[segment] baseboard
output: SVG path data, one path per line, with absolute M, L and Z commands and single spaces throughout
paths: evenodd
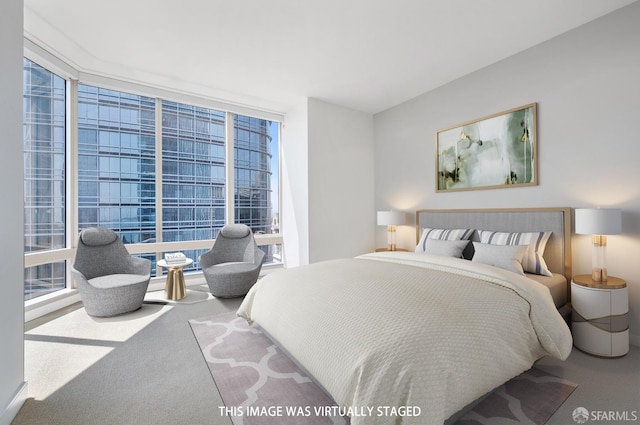
M 13 420 L 26 400 L 28 396 L 28 385 L 25 380 L 20 386 L 16 392 L 15 396 L 0 417 L 0 425 L 10 425 Z

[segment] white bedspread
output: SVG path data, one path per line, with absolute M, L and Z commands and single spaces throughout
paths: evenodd
M 422 254 L 390 252 L 363 255 L 354 259 L 336 260 L 275 272 L 261 279 L 249 292 L 238 311 L 238 315 L 258 324 L 283 346 L 331 395 L 338 405 L 365 414 L 351 417 L 351 424 L 441 424 L 450 416 L 484 394 L 531 367 L 535 361 L 546 354 L 563 359 L 570 354 L 572 343 L 570 331 L 557 311 L 547 288 L 523 276 L 470 261 Z M 420 415 L 397 417 L 391 407 L 418 406 Z

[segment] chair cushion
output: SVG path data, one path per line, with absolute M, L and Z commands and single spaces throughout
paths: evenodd
M 133 285 L 145 282 L 149 279 L 149 275 L 121 274 L 111 274 L 97 277 L 89 280 L 89 283 L 96 288 L 105 289 Z
M 221 263 L 214 266 L 212 267 L 221 268 L 232 268 L 235 270 L 241 270 L 245 268 L 249 269 L 255 267 L 256 264 L 247 262 L 227 262 L 225 263 Z
M 221 263 L 210 267 L 206 269 L 207 274 L 214 275 L 232 275 L 234 274 L 241 275 L 245 273 L 252 272 L 260 265 L 258 264 L 246 262 L 228 262 L 226 263 Z
M 220 232 L 224 237 L 232 239 L 236 239 L 243 238 L 249 235 L 251 231 L 249 227 L 243 224 L 231 224 L 229 225 L 225 225 Z
M 102 246 L 110 244 L 117 240 L 118 236 L 115 232 L 109 229 L 105 228 L 86 228 L 81 233 L 80 238 L 83 243 L 88 246 Z

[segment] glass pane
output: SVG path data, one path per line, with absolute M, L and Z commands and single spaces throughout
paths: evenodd
M 163 139 L 162 160 L 163 178 L 162 182 L 163 210 L 163 241 L 167 242 L 211 239 L 215 238 L 224 224 L 225 216 L 225 177 L 224 173 L 225 159 L 225 112 L 167 101 L 162 102 L 162 129 Z M 188 251 L 183 253 L 194 260 L 194 264 L 185 270 L 191 270 L 199 268 L 198 258 L 199 252 Z
M 111 228 L 119 234 L 124 243 L 137 243 L 155 240 L 155 99 L 86 85 L 78 85 L 78 199 L 79 229 L 97 226 Z
M 25 252 L 63 248 L 65 244 L 65 179 L 66 145 L 65 108 L 65 83 L 63 79 L 31 61 L 24 59 L 23 118 L 24 142 L 24 216 Z
M 63 248 L 66 244 L 66 220 L 65 213 L 66 191 L 66 120 L 65 105 L 66 99 L 65 80 L 28 59 L 23 60 L 23 138 L 24 162 L 24 253 Z M 44 265 L 25 270 L 25 299 L 30 299 L 65 287 L 64 262 L 61 267 L 58 263 Z
M 283 264 L 282 249 L 282 244 L 274 244 L 272 245 L 263 245 L 259 247 L 264 251 L 266 255 L 265 254 L 264 264 L 269 264 L 273 265 L 278 264 Z
M 66 288 L 66 260 L 57 262 L 26 268 L 24 274 L 25 289 L 24 294 L 24 301 L 28 300 Z
M 279 184 L 278 160 L 279 144 L 279 123 L 251 117 L 236 115 L 234 119 L 234 135 L 235 205 L 235 222 L 248 225 L 257 234 L 268 234 L 279 233 L 279 196 L 278 192 Z M 270 262 L 272 258 L 266 258 L 264 262 Z

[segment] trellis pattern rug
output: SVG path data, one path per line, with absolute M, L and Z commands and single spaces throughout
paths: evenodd
M 349 420 L 328 395 L 313 381 L 270 339 L 257 327 L 248 325 L 245 320 L 231 312 L 223 314 L 189 321 L 191 327 L 225 405 L 219 407 L 221 414 L 230 417 L 235 425 L 340 424 L 350 424 Z M 503 423 L 543 425 L 570 395 L 578 385 L 533 368 L 499 387 L 457 421 L 455 425 L 469 425 Z

